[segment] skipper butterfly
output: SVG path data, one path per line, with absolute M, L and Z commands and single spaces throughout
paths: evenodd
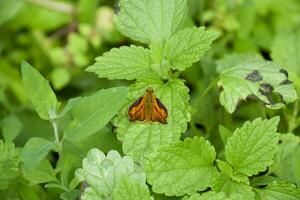
M 166 108 L 163 104 L 159 99 L 155 97 L 154 92 L 152 88 L 148 88 L 145 93 L 143 97 L 141 97 L 130 106 L 128 110 L 128 114 L 130 121 L 156 122 L 161 122 L 159 123 L 167 124 L 167 120 L 168 112 Z

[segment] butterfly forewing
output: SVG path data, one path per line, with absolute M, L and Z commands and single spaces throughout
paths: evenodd
M 154 91 L 150 88 L 146 89 L 146 94 L 142 97 L 141 97 L 136 101 L 129 107 L 128 114 L 130 121 L 134 121 L 153 122 L 158 122 L 166 124 L 167 122 L 168 111 L 161 101 L 157 98 L 155 98 Z M 150 105 L 149 107 L 149 103 L 150 101 Z M 147 102 L 147 106 L 145 105 Z

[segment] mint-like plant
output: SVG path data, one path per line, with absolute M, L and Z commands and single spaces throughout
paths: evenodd
M 87 200 L 135 200 L 172 199 L 195 200 L 266 200 L 300 200 L 300 137 L 292 133 L 300 123 L 298 116 L 298 101 L 294 105 L 294 113 L 288 113 L 289 104 L 297 100 L 297 87 L 299 83 L 297 63 L 300 57 L 299 50 L 299 32 L 288 33 L 288 44 L 292 47 L 287 51 L 284 41 L 285 34 L 278 34 L 272 47 L 272 57 L 274 61 L 267 61 L 257 55 L 245 54 L 232 54 L 218 60 L 215 66 L 217 77 L 208 84 L 199 99 L 204 100 L 211 88 L 218 87 L 218 108 L 233 116 L 241 104 L 247 104 L 248 99 L 259 102 L 268 110 L 263 113 L 264 118 L 254 116 L 234 127 L 219 124 L 219 134 L 214 131 L 210 134 L 192 133 L 187 129 L 191 120 L 197 112 L 190 104 L 190 93 L 183 74 L 206 53 L 217 39 L 223 37 L 218 32 L 201 27 L 191 26 L 188 21 L 188 0 L 120 0 L 120 10 L 114 22 L 120 33 L 132 40 L 135 44 L 114 48 L 98 57 L 93 65 L 87 67 L 86 71 L 96 73 L 100 78 L 131 81 L 129 87 L 117 87 L 102 89 L 86 96 L 69 99 L 68 102 L 60 102 L 49 83 L 36 69 L 26 62 L 21 65 L 22 80 L 26 93 L 39 117 L 47 122 L 53 133 L 52 137 L 31 137 L 20 149 L 11 142 L 18 134 L 22 126 L 17 117 L 9 116 L 2 121 L 4 141 L 0 140 L 0 192 L 5 189 L 14 191 L 25 199 L 40 199 L 34 189 L 60 192 L 55 198 L 70 200 L 80 199 Z M 151 87 L 156 95 L 163 103 L 168 111 L 167 123 L 135 121 L 129 121 L 128 108 Z M 281 123 L 286 122 L 289 133 L 281 133 Z M 117 138 L 123 148 L 111 145 Z M 277 115 L 277 109 L 283 109 L 284 117 Z M 236 119 L 222 116 L 220 118 L 228 121 Z M 290 51 L 295 58 L 288 60 Z M 82 51 L 74 47 L 73 51 Z

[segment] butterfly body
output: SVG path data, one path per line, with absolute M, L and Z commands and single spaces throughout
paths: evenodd
M 166 108 L 161 102 L 158 98 L 155 97 L 154 92 L 152 88 L 148 88 L 146 91 L 145 96 L 141 97 L 136 101 L 129 107 L 128 114 L 130 121 L 155 122 L 157 121 L 164 124 L 168 123 L 167 122 L 166 118 L 167 120 L 168 113 Z

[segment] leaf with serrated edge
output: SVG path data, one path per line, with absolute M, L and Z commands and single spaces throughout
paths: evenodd
M 256 189 L 257 193 L 258 193 L 257 198 L 259 200 L 264 200 L 268 199 L 273 200 L 299 200 L 300 198 L 300 190 L 296 188 L 297 187 L 293 184 L 281 181 L 279 182 L 274 181 L 276 182 L 274 182 L 270 184 L 266 187 L 262 189 Z
M 295 89 L 293 85 L 288 82 L 288 78 L 280 65 L 267 61 L 252 61 L 250 62 L 243 62 L 232 67 L 224 70 L 221 74 L 218 83 L 219 86 L 222 87 L 222 91 L 220 94 L 220 104 L 223 105 L 228 112 L 233 113 L 235 110 L 240 99 L 241 100 L 245 100 L 249 95 L 254 95 L 263 102 L 269 108 L 273 109 L 277 109 L 283 107 L 287 103 L 291 103 L 297 99 L 297 94 Z M 267 95 L 273 93 L 278 94 L 282 97 L 282 101 L 276 102 L 272 102 Z M 246 78 L 252 76 L 253 81 Z M 266 91 L 266 88 L 272 90 L 274 91 Z
M 79 141 L 86 138 L 91 135 L 95 133 L 106 125 L 122 106 L 127 94 L 128 89 L 125 87 L 114 87 L 116 88 L 104 89 L 100 90 L 96 93 L 90 96 L 82 98 L 79 102 L 74 105 L 68 113 L 71 116 L 72 120 L 68 125 L 64 133 L 64 139 L 71 141 Z
M 37 112 L 42 119 L 49 120 L 50 118 L 50 114 L 48 113 L 55 111 L 57 107 L 58 103 L 55 95 L 47 80 L 35 69 L 29 64 L 25 62 L 23 62 L 21 68 L 24 86 L 27 94 Z
M 82 169 L 77 169 L 76 174 L 79 180 L 84 179 L 89 186 L 86 190 L 90 196 L 95 192 L 100 199 L 101 195 L 103 198 L 106 197 L 111 196 L 119 183 L 124 177 L 135 183 L 131 184 L 141 184 L 141 187 L 148 187 L 145 185 L 146 181 L 146 177 L 145 173 L 141 169 L 141 167 L 134 163 L 133 159 L 129 156 L 121 157 L 117 151 L 109 151 L 106 157 L 104 153 L 97 149 L 93 149 L 89 151 L 87 156 L 82 163 Z
M 157 151 L 152 153 L 145 161 L 145 167 L 148 182 L 152 185 L 152 190 L 157 193 L 163 193 L 169 196 L 175 195 L 180 196 L 186 194 L 190 194 L 195 192 L 204 190 L 212 185 L 212 181 L 216 174 L 216 170 L 213 164 L 216 154 L 214 147 L 207 141 L 203 138 L 195 137 L 193 138 L 188 138 L 183 141 L 179 141 L 172 144 L 160 147 Z
M 208 51 L 212 43 L 218 36 L 217 32 L 206 31 L 204 27 L 198 28 L 195 27 L 191 28 L 187 28 L 180 31 L 173 36 L 167 41 L 166 46 L 166 57 L 170 62 L 170 66 L 175 69 L 183 70 L 188 67 L 189 67 L 195 62 L 199 60 L 202 55 L 207 51 Z
M 0 172 L 1 170 L 0 177 L 0 182 L 8 181 L 10 179 L 14 179 L 19 173 L 19 167 L 18 167 L 20 160 L 19 153 L 15 148 L 13 143 L 9 142 L 7 142 L 3 143 L 3 140 L 0 140 Z M 1 182 L 0 184 L 1 186 Z
M 187 0 L 174 0 L 170 1 L 162 0 L 120 0 L 120 12 L 116 19 L 116 25 L 118 30 L 123 34 L 130 37 L 131 39 L 139 41 L 145 43 L 149 43 L 153 41 L 162 43 L 174 33 L 181 25 L 185 20 L 188 8 L 187 7 Z
M 263 120 L 260 118 L 255 119 L 253 122 L 246 122 L 241 128 L 237 128 L 234 132 L 232 136 L 228 139 L 227 144 L 225 150 L 225 155 L 228 162 L 233 166 L 236 171 L 243 173 L 249 176 L 254 175 L 260 172 L 265 170 L 273 161 L 273 157 L 277 150 L 277 145 L 279 138 L 279 134 L 276 132 L 279 121 L 279 117 L 275 117 L 269 120 Z
M 254 200 L 255 193 L 252 190 L 251 186 L 241 182 L 240 183 L 235 181 L 231 179 L 228 175 L 221 173 L 218 178 L 215 179 L 213 185 L 212 189 L 217 192 L 224 192 L 228 198 L 228 199 L 233 200 L 242 200 L 240 199 L 247 200 Z
M 86 69 L 90 72 L 95 72 L 98 76 L 102 78 L 115 79 L 125 79 L 129 80 L 138 79 L 153 78 L 158 77 L 158 74 L 154 72 L 151 68 L 152 62 L 149 49 L 132 45 L 130 47 L 124 46 L 120 48 L 115 48 L 99 57 L 96 58 L 96 63 Z
M 186 130 L 187 124 L 191 117 L 189 111 L 188 100 L 189 102 L 188 88 L 184 86 L 183 81 L 176 79 L 164 84 L 157 82 L 153 82 L 149 83 L 145 82 L 141 82 L 131 86 L 126 105 L 121 111 L 118 116 L 114 121 L 114 125 L 118 127 L 117 131 L 118 137 L 123 143 L 123 150 L 125 154 L 129 154 L 135 159 L 141 159 L 155 148 L 161 145 L 171 143 L 180 139 L 180 135 Z M 138 121 L 134 122 L 130 122 L 127 114 L 129 106 L 145 93 L 145 92 L 148 87 L 152 87 L 157 98 L 159 98 L 166 107 L 168 112 L 167 124 L 162 124 L 158 122 L 147 123 Z

